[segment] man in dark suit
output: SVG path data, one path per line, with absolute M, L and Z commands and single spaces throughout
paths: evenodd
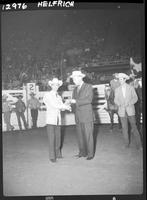
M 28 129 L 27 123 L 25 117 L 24 113 L 26 109 L 25 103 L 22 101 L 22 97 L 21 95 L 18 96 L 18 100 L 15 104 L 15 109 L 18 122 L 19 128 L 21 131 L 22 129 L 21 118 L 23 121 L 25 129 Z
M 70 101 L 74 106 L 75 104 L 75 118 L 77 131 L 77 135 L 79 150 L 79 155 L 78 153 L 77 157 L 87 157 L 87 160 L 91 160 L 94 156 L 94 148 L 93 133 L 94 123 L 93 125 L 94 119 L 94 115 L 92 107 L 93 93 L 93 89 L 91 84 L 88 84 L 83 81 L 83 78 L 86 76 L 80 71 L 73 71 L 71 77 L 76 86 L 73 92 L 72 98 Z

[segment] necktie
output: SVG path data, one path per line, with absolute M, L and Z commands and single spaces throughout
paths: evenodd
M 78 86 L 77 88 L 77 92 L 79 95 L 80 87 L 81 86 Z

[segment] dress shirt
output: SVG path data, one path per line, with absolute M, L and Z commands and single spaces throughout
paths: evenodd
M 77 92 L 79 93 L 80 90 L 83 84 L 83 81 L 81 84 L 77 86 Z

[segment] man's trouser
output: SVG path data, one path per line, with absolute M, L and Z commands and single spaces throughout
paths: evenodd
M 55 159 L 61 157 L 61 148 L 60 150 L 61 146 L 61 127 L 58 125 L 51 125 L 47 124 L 47 130 L 49 145 L 49 158 L 51 159 Z
M 38 109 L 31 109 L 32 125 L 32 127 L 35 128 L 37 127 L 37 123 L 38 113 Z
M 127 116 L 127 115 L 124 117 L 120 117 L 122 126 L 122 130 L 126 145 L 127 147 L 130 143 L 130 139 L 128 131 L 128 120 L 131 126 L 131 133 L 133 133 L 135 138 L 136 146 L 138 148 L 140 148 L 142 145 L 140 135 L 137 128 L 136 123 L 135 115 L 133 116 Z
M 77 135 L 79 150 L 79 155 L 83 156 L 92 157 L 94 156 L 94 146 L 93 135 L 93 131 L 94 127 L 93 122 L 88 122 L 86 123 L 80 123 L 76 124 L 77 131 Z
M 24 126 L 26 130 L 27 128 L 27 123 L 25 117 L 24 112 L 16 112 L 17 117 L 18 121 L 19 129 L 22 130 L 21 119 L 23 120 Z

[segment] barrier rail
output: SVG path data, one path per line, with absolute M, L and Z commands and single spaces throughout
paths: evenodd
M 106 103 L 104 92 L 105 84 L 100 84 L 102 85 L 93 85 L 94 95 L 93 104 L 93 108 L 95 115 L 95 123 L 104 124 L 110 123 L 110 118 L 108 113 L 104 110 L 99 110 L 100 106 Z M 46 92 L 42 92 L 37 90 L 36 96 L 39 100 L 41 104 L 41 109 L 39 110 L 38 117 L 38 122 L 37 120 L 38 127 L 44 127 L 46 124 L 46 107 L 44 103 L 43 102 L 43 97 Z M 74 113 L 67 111 L 63 111 L 61 117 L 62 115 L 62 125 L 73 125 L 75 124 L 75 120 Z M 5 90 L 1 92 L 9 94 L 12 99 L 15 97 L 16 97 L 21 94 L 23 96 L 23 100 L 26 104 L 27 98 L 26 88 L 24 86 L 23 90 Z M 15 131 L 19 129 L 17 120 L 16 113 L 14 112 L 12 112 L 11 117 L 11 124 L 15 127 Z M 64 91 L 62 94 L 63 101 L 64 100 L 72 97 L 72 91 Z M 31 119 L 30 110 L 26 110 L 25 112 L 25 116 L 29 125 L 30 128 L 31 126 Z M 118 123 L 118 118 L 116 114 L 114 116 L 114 123 Z M 6 127 L 4 123 L 3 117 L 2 116 L 3 131 L 7 130 L 6 129 Z M 23 122 L 22 124 L 22 128 L 24 129 Z M 141 121 L 142 123 L 142 118 Z

